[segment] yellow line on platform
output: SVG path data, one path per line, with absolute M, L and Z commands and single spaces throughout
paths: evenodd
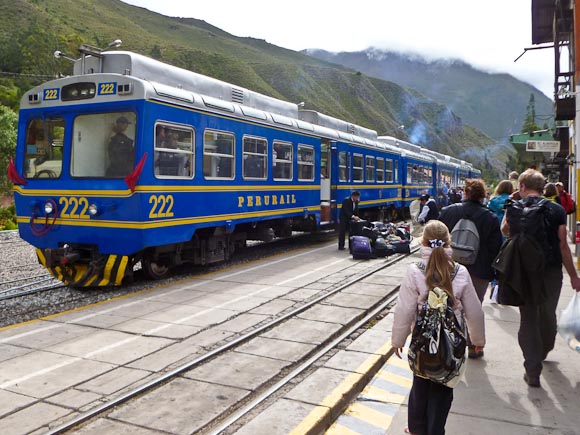
M 403 376 L 392 373 L 385 370 L 381 370 L 375 375 L 378 377 L 389 382 L 391 382 L 403 387 L 409 388 L 410 389 L 412 385 L 412 379 L 407 378 Z
M 329 395 L 325 397 L 319 405 L 325 407 L 332 409 L 336 404 L 340 402 L 343 398 L 363 376 L 359 373 L 367 373 L 377 361 L 377 356 L 384 355 L 391 349 L 390 340 L 385 342 L 382 346 L 374 352 L 352 373 L 347 376 Z M 297 426 L 292 430 L 291 434 L 296 435 L 307 433 L 321 419 L 316 415 L 319 411 L 315 409 Z
M 334 423 L 325 433 L 325 435 L 361 435 L 360 433 L 352 430 L 346 427 L 339 424 L 340 423 Z
M 383 413 L 365 405 L 359 402 L 355 402 L 349 406 L 345 412 L 345 414 L 356 418 L 378 428 L 385 429 L 389 427 L 392 421 L 392 416 Z
M 330 410 L 326 407 L 320 406 L 316 406 L 301 423 L 292 430 L 289 435 L 302 435 L 308 432 L 312 428 L 316 426 L 318 422 L 322 421 L 328 414 Z
M 387 403 L 400 404 L 404 403 L 406 396 L 390 392 L 391 391 L 384 390 L 375 386 L 370 385 L 365 388 L 361 394 L 366 399 Z
M 400 368 L 408 370 L 410 374 L 412 373 L 410 369 L 408 361 L 399 358 L 394 355 L 388 361 L 388 365 L 392 365 Z

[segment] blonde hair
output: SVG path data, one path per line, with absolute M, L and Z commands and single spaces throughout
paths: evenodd
M 430 220 L 424 227 L 422 243 L 425 246 L 430 246 L 430 241 L 443 241 L 443 246 L 432 247 L 432 252 L 426 267 L 425 277 L 427 286 L 429 291 L 436 287 L 443 289 L 451 300 L 454 307 L 456 303 L 456 299 L 453 293 L 451 274 L 455 267 L 455 263 L 446 255 L 445 248 L 450 246 L 451 240 L 448 228 L 441 221 L 435 220 Z
M 520 184 L 523 184 L 527 189 L 536 191 L 542 194 L 545 184 L 545 179 L 542 173 L 534 169 L 529 168 L 520 175 L 518 180 Z
M 494 194 L 494 196 L 498 196 L 502 194 L 512 194 L 514 190 L 513 184 L 508 180 L 504 180 L 499 183 L 495 189 Z

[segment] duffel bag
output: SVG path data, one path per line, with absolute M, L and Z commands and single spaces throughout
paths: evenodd
M 395 253 L 393 247 L 386 242 L 384 238 L 378 237 L 372 244 L 373 257 L 386 257 Z

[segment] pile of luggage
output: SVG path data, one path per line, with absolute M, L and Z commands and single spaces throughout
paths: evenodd
M 409 225 L 405 223 L 399 224 L 376 222 L 370 222 L 363 220 L 351 222 L 351 228 L 349 246 L 350 252 L 355 259 L 383 258 L 396 253 L 410 253 L 410 247 L 411 237 Z

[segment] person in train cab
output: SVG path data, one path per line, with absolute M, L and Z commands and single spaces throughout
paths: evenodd
M 167 134 L 166 127 L 162 125 L 157 125 L 156 130 L 155 147 L 160 148 L 165 147 L 165 145 L 167 138 Z
M 351 195 L 343 200 L 340 215 L 338 250 L 345 250 L 345 241 L 346 233 L 350 231 L 350 226 L 351 222 L 360 220 L 359 215 L 358 217 L 359 210 L 358 206 L 360 198 L 360 191 L 354 190 Z
M 572 287 L 578 292 L 580 288 L 580 281 L 567 240 L 566 213 L 562 206 L 552 201 L 544 201 L 545 211 L 544 227 L 539 233 L 532 235 L 542 247 L 539 255 L 543 258 L 544 270 L 539 273 L 542 298 L 534 302 L 529 288 L 519 290 L 521 295 L 528 295 L 524 304 L 519 306 L 520 314 L 520 325 L 518 333 L 518 341 L 524 357 L 524 380 L 530 387 L 540 387 L 540 377 L 543 366 L 543 362 L 554 347 L 557 330 L 557 316 L 556 311 L 562 287 L 563 277 L 562 264 L 568 273 Z M 523 205 L 529 208 L 541 201 L 541 195 L 545 182 L 544 176 L 537 170 L 528 169 L 519 176 L 519 191 Z M 509 237 L 516 237 L 521 218 L 511 211 L 508 206 L 501 227 L 503 234 Z M 531 251 L 527 251 L 517 257 L 520 264 L 535 264 L 536 256 Z M 516 275 L 515 269 L 511 275 Z
M 423 225 L 432 220 L 439 218 L 439 210 L 436 201 L 427 194 L 424 194 L 420 196 L 421 212 L 417 218 L 418 222 Z
M 466 265 L 480 301 L 483 302 L 489 283 L 496 277 L 491 265 L 499 252 L 502 243 L 502 236 L 499 223 L 496 215 L 484 206 L 482 201 L 486 194 L 487 189 L 484 181 L 480 179 L 468 179 L 465 183 L 465 201 L 445 207 L 441 212 L 440 219 L 451 232 L 460 219 L 466 218 L 473 222 L 478 232 L 479 248 L 474 264 Z M 483 349 L 477 351 L 474 345 L 468 342 L 468 357 L 473 358 L 479 358 L 483 356 Z
M 465 319 L 473 341 L 481 350 L 485 344 L 484 313 L 468 272 L 465 267 L 452 261 L 450 245 L 451 239 L 447 228 L 441 221 L 433 220 L 425 225 L 420 247 L 421 265 L 414 263 L 410 264 L 400 286 L 398 303 L 395 308 L 391 338 L 391 342 L 396 355 L 400 358 L 406 341 L 414 326 L 418 312 L 426 301 L 431 291 L 436 287 L 447 293 L 447 304 L 451 305 L 458 320 Z M 414 375 L 408 402 L 408 426 L 404 432 L 416 435 L 445 435 L 445 425 L 453 399 L 453 388 L 460 379 L 456 377 L 446 384 L 440 383 Z
M 125 134 L 128 128 L 130 121 L 126 117 L 122 116 L 116 119 L 116 121 L 112 129 L 115 134 L 111 138 L 107 147 L 109 163 L 106 173 L 107 176 L 116 177 L 123 177 L 131 173 L 134 167 L 135 156 L 133 144 L 133 140 L 131 139 Z

